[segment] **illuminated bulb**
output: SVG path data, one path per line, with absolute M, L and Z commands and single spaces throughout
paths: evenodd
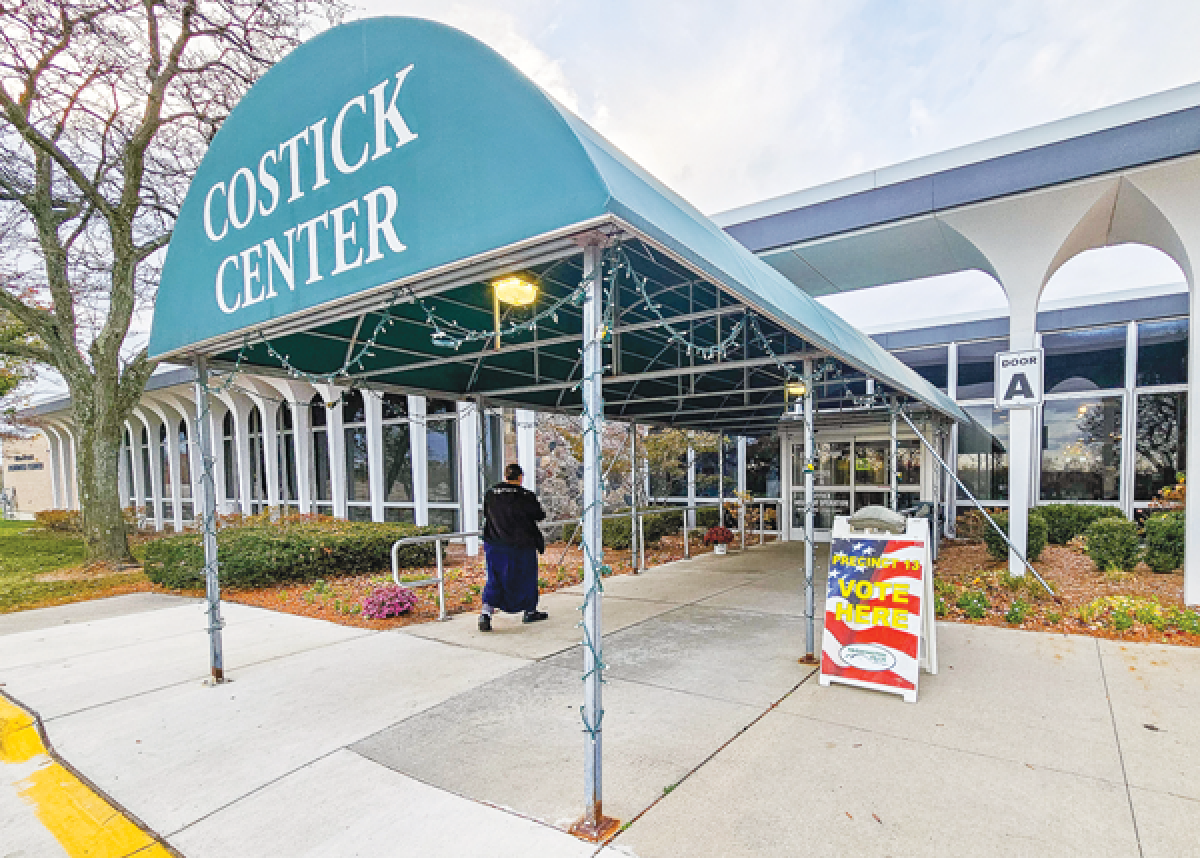
M 807 385 L 802 381 L 788 382 L 785 386 L 785 393 L 789 396 L 796 398 L 805 396 L 807 392 Z
M 510 305 L 519 306 L 529 305 L 535 301 L 537 296 L 537 288 L 536 284 L 516 275 L 512 275 L 493 282 L 496 299 Z

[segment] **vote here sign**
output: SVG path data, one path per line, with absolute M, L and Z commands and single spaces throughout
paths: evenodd
M 926 520 L 912 519 L 907 535 L 859 534 L 839 535 L 837 526 L 832 539 L 822 652 L 820 685 L 836 682 L 902 694 L 907 702 L 916 702 L 918 672 L 922 662 L 921 637 L 928 631 L 925 614 L 931 608 Z
M 1043 396 L 1043 377 L 1044 355 L 1041 349 L 997 353 L 995 357 L 995 409 L 1004 409 L 1034 407 L 1041 404 Z

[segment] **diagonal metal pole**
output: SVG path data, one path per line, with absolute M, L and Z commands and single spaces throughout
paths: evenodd
M 594 842 L 606 839 L 618 826 L 618 821 L 602 816 L 602 689 L 604 664 L 602 658 L 602 584 L 603 564 L 602 531 L 603 501 L 602 447 L 603 415 L 602 381 L 603 371 L 603 278 L 601 247 L 593 245 L 585 248 L 583 274 L 585 289 L 582 326 L 583 346 L 582 421 L 583 443 L 583 513 L 582 544 L 584 559 L 583 650 L 584 668 L 584 703 L 582 710 L 585 732 L 585 808 L 583 816 L 571 829 L 573 834 Z
M 969 490 L 949 467 L 933 446 L 918 429 L 902 408 L 897 409 L 900 417 L 905 421 L 932 456 L 944 472 L 952 478 L 959 488 L 974 505 L 1003 539 L 1011 551 L 1021 560 L 1024 565 L 1038 581 L 1050 596 L 1061 602 L 1061 599 L 1041 576 L 1026 558 L 1024 552 L 1019 551 L 1007 535 L 992 518 Z
M 206 357 L 198 356 L 195 362 L 196 376 L 195 389 L 198 434 L 202 464 L 201 497 L 203 509 L 202 517 L 208 628 L 210 640 L 210 666 L 213 685 L 224 682 L 222 634 L 223 622 L 220 609 L 220 586 L 218 576 L 218 551 L 216 531 L 216 500 L 209 389 Z

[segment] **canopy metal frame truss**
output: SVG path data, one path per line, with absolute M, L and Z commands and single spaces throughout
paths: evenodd
M 586 805 L 575 832 L 593 839 L 605 839 L 616 825 L 602 814 L 603 650 L 600 583 L 604 568 L 600 521 L 604 487 L 597 454 L 600 424 L 605 419 L 723 434 L 752 435 L 776 431 L 785 416 L 805 423 L 805 566 L 806 660 L 815 661 L 813 420 L 822 409 L 887 415 L 887 403 L 915 402 L 911 396 L 872 378 L 841 355 L 835 358 L 774 319 L 768 306 L 751 305 L 615 217 L 608 222 L 468 263 L 453 271 L 427 272 L 404 283 L 390 284 L 251 332 L 240 332 L 188 349 L 204 380 L 206 355 L 218 376 L 238 368 L 268 374 L 340 373 L 335 383 L 384 391 L 419 393 L 526 408 L 581 414 L 585 425 L 583 554 L 589 593 L 583 611 L 585 673 Z M 462 330 L 495 331 L 492 280 L 516 272 L 539 282 L 539 294 L 533 306 L 504 308 L 500 327 L 505 330 L 567 296 L 581 293 L 533 329 L 478 338 L 453 350 L 435 344 L 428 310 Z M 209 590 L 214 679 L 221 678 L 219 593 L 214 576 Z M 386 313 L 393 319 L 360 361 L 345 367 Z M 725 340 L 741 320 L 738 336 L 724 355 L 706 356 L 701 352 Z M 640 287 L 627 270 L 613 274 L 616 248 L 644 281 Z M 214 514 L 213 482 L 203 481 L 205 515 Z M 805 380 L 802 402 L 785 392 L 786 383 Z M 211 432 L 200 433 L 205 465 L 212 461 Z M 216 544 L 206 539 L 206 566 L 215 570 Z M 197 410 L 207 416 L 208 389 L 204 386 Z M 291 373 L 270 352 L 287 357 Z

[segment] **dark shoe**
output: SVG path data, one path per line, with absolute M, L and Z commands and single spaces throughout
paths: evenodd
M 488 632 L 492 631 L 491 619 L 490 615 L 485 614 L 481 614 L 478 621 L 478 629 L 482 632 Z
M 541 621 L 548 618 L 548 614 L 541 611 L 533 610 L 535 611 L 525 611 L 523 619 L 523 623 L 531 623 Z

